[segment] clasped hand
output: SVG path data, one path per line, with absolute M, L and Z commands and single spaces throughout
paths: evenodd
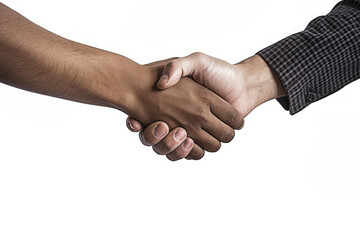
M 225 100 L 238 112 L 233 119 L 232 125 L 225 121 L 227 123 L 235 129 L 241 129 L 244 124 L 244 118 L 255 108 L 266 101 L 286 95 L 285 91 L 281 83 L 272 70 L 261 57 L 256 55 L 244 60 L 237 64 L 231 64 L 222 60 L 211 57 L 202 53 L 194 53 L 186 57 L 161 61 L 156 63 L 151 64 L 164 69 L 159 80 L 156 85 L 158 89 L 170 89 L 191 79 L 212 91 Z M 197 141 L 192 134 L 187 133 L 187 128 L 178 127 L 172 128 L 166 122 L 160 121 L 154 122 L 146 127 L 134 118 L 128 116 L 127 125 L 130 130 L 134 132 L 140 132 L 139 136 L 142 143 L 147 146 L 152 146 L 155 152 L 162 155 L 166 155 L 168 159 L 175 161 L 183 158 L 196 160 L 200 159 L 204 156 L 206 143 Z M 218 140 L 217 143 L 212 137 L 212 147 L 216 143 L 216 147 L 210 150 L 218 150 L 222 139 L 216 136 L 226 136 L 226 142 L 230 141 L 233 135 L 229 128 L 222 125 L 222 128 L 217 127 L 215 133 L 220 135 L 212 135 Z M 210 123 L 210 118 L 207 122 L 208 126 L 216 126 L 214 122 Z M 206 130 L 211 133 L 210 127 Z
M 194 159 L 200 159 L 204 154 L 204 150 L 211 152 L 219 151 L 221 142 L 230 142 L 233 138 L 235 134 L 233 129 L 240 129 L 243 124 L 243 116 L 237 109 L 212 91 L 202 86 L 192 79 L 190 74 L 183 75 L 176 72 L 173 75 L 172 70 L 178 71 L 175 64 L 179 63 L 180 59 L 170 61 L 165 60 L 147 65 L 148 72 L 156 73 L 151 79 L 158 79 L 162 76 L 161 80 L 157 84 L 158 89 L 154 90 L 151 85 L 155 84 L 150 81 L 142 81 L 142 89 L 137 89 L 137 96 L 144 105 L 140 106 L 133 112 L 128 113 L 132 118 L 128 119 L 128 127 L 134 131 L 139 131 L 144 124 L 148 128 L 140 134 L 140 138 L 143 144 L 148 145 L 154 145 L 154 150 L 159 154 L 167 154 L 169 159 L 174 160 L 186 157 Z M 165 75 L 172 76 L 166 84 L 162 82 Z M 146 92 L 148 88 L 152 92 Z M 164 120 L 160 122 L 154 122 L 158 120 Z M 175 84 L 177 86 L 169 87 Z
M 254 78 L 260 74 L 265 77 L 268 73 L 269 78 L 273 75 L 266 64 L 259 56 L 255 56 L 235 65 L 226 62 L 206 55 L 201 53 L 195 53 L 185 57 L 176 59 L 166 60 L 147 65 L 163 69 L 161 76 L 156 85 L 158 89 L 169 91 L 176 85 L 182 90 L 180 95 L 186 94 L 190 90 L 195 90 L 196 97 L 188 95 L 185 102 L 179 102 L 182 106 L 190 110 L 193 108 L 198 115 L 192 117 L 191 124 L 199 126 L 198 124 L 203 124 L 202 129 L 197 136 L 192 125 L 178 125 L 161 121 L 153 122 L 144 129 L 142 124 L 133 117 L 127 118 L 127 125 L 130 130 L 136 132 L 141 131 L 139 135 L 142 143 L 148 146 L 153 146 L 154 151 L 159 154 L 165 155 L 171 160 L 178 160 L 183 158 L 192 159 L 201 159 L 204 155 L 204 150 L 211 151 L 217 151 L 220 147 L 220 142 L 228 142 L 234 137 L 234 131 L 228 127 L 230 126 L 235 129 L 241 129 L 244 123 L 243 118 L 247 115 L 257 106 L 266 101 L 276 97 L 276 84 L 274 83 L 262 88 L 268 90 L 259 95 L 259 88 L 254 87 Z M 211 90 L 207 91 L 202 87 L 195 84 L 190 85 L 190 81 L 194 81 Z M 229 106 L 211 92 L 212 91 L 228 102 Z M 219 118 L 217 119 L 213 116 L 207 116 L 202 113 L 210 114 L 209 110 Z M 204 104 L 205 103 L 212 103 L 212 106 Z M 191 104 L 190 97 L 194 100 Z M 221 108 L 226 111 L 222 113 Z M 211 100 L 207 97 L 211 95 Z M 169 101 L 166 97 L 165 101 Z

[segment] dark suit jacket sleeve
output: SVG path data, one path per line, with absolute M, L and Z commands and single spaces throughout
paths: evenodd
M 311 21 L 304 31 L 292 35 L 264 49 L 257 53 L 273 68 L 282 82 L 288 94 L 288 97 L 278 98 L 279 103 L 293 115 L 306 107 L 310 104 L 335 92 L 351 82 L 360 78 L 360 0 L 346 0 L 337 4 L 334 8 L 328 15 L 319 17 Z

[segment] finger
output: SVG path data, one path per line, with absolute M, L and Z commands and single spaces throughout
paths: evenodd
M 130 117 L 129 116 L 126 120 L 126 124 L 129 130 L 133 132 L 138 132 L 142 130 L 143 128 L 141 123 L 134 119 Z
M 227 125 L 216 117 L 214 116 L 208 121 L 203 123 L 203 124 L 202 128 L 211 135 L 218 140 L 218 141 L 227 143 L 231 141 L 234 137 L 235 133 L 234 129 Z
M 194 143 L 192 139 L 190 138 L 186 138 L 180 146 L 178 146 L 175 150 L 171 152 L 166 155 L 168 159 L 172 161 L 176 161 L 184 158 L 188 156 L 194 145 Z
M 221 143 L 215 138 L 204 130 L 202 130 L 194 136 L 189 135 L 200 147 L 206 151 L 211 152 L 216 152 L 220 149 L 221 145 Z
M 187 60 L 182 59 L 178 59 L 176 60 L 170 61 L 170 62 L 166 64 L 163 72 L 162 75 L 157 83 L 157 87 L 160 89 L 165 89 L 170 87 L 176 84 L 181 78 L 186 73 L 184 69 L 186 69 L 189 71 L 190 66 L 187 65 Z
M 165 67 L 163 72 L 156 86 L 160 89 L 165 89 L 170 87 L 174 85 L 183 77 L 192 75 L 196 72 L 202 71 L 204 64 L 204 57 L 207 55 L 200 53 L 193 53 L 191 55 L 173 60 L 168 62 Z M 198 81 L 198 78 L 193 80 Z
M 212 58 L 207 55 L 199 52 L 191 54 L 188 56 L 176 59 L 171 61 L 167 63 L 165 67 L 162 75 L 160 79 L 157 84 L 158 89 L 165 89 L 170 87 L 174 85 L 183 77 L 188 76 L 192 76 L 193 74 L 203 72 L 204 68 L 208 67 L 206 60 Z M 201 78 L 192 78 L 196 81 L 201 84 Z
M 191 160 L 198 160 L 202 158 L 205 154 L 205 152 L 200 146 L 195 143 L 194 143 L 193 147 L 190 152 L 188 156 L 187 155 L 186 159 Z
M 244 127 L 245 123 L 245 119 L 243 119 L 243 122 L 239 129 L 236 130 L 240 130 Z
M 140 140 L 143 144 L 147 146 L 151 146 L 156 144 L 160 142 L 168 133 L 169 132 L 169 128 L 167 124 L 163 122 L 156 122 L 150 125 L 142 131 L 140 132 L 139 136 Z
M 163 66 L 167 63 L 178 58 L 179 57 L 174 57 L 170 58 L 162 60 L 149 63 L 144 65 L 144 66 L 148 66 L 155 67 Z
M 168 154 L 178 148 L 183 142 L 186 138 L 187 136 L 185 129 L 179 127 L 174 129 L 168 134 L 168 135 L 157 144 L 153 146 L 153 150 L 157 153 L 161 155 L 165 155 Z
M 211 97 L 210 109 L 213 115 L 214 115 L 226 124 L 233 128 L 234 129 L 241 129 L 244 123 L 244 119 L 241 113 L 227 102 L 223 99 L 214 93 L 212 99 Z

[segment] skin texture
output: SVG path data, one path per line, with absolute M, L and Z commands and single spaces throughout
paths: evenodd
M 194 53 L 186 57 L 175 59 L 167 63 L 160 79 L 157 84 L 157 88 L 164 89 L 171 88 L 181 82 L 181 77 L 188 76 L 197 82 L 212 90 L 227 101 L 245 117 L 254 109 L 261 104 L 272 99 L 287 95 L 280 81 L 272 70 L 261 57 L 256 55 L 244 60 L 239 63 L 234 65 L 219 59 L 211 57 L 202 53 Z M 171 136 L 172 132 L 161 137 L 154 135 L 154 129 L 159 125 L 166 129 L 166 124 L 161 122 L 154 123 L 147 128 L 143 129 L 140 123 L 131 118 L 127 118 L 127 125 L 132 126 L 131 130 L 135 132 L 140 131 L 140 135 L 142 139 L 149 139 L 145 142 L 141 141 L 146 145 L 154 147 L 155 153 L 157 148 L 166 148 L 171 150 L 161 154 L 166 154 L 169 159 L 176 160 L 183 158 L 188 152 L 187 159 L 195 159 L 193 155 L 199 156 L 202 150 L 195 148 L 191 152 L 187 149 L 186 153 L 182 147 L 185 142 L 179 141 L 175 142 Z
M 135 105 L 127 111 L 128 115 L 147 125 L 152 123 L 157 120 L 165 121 L 171 129 L 182 126 L 186 129 L 188 136 L 207 151 L 215 152 L 220 148 L 220 142 L 230 142 L 234 136 L 234 132 L 233 128 L 238 128 L 242 123 L 242 119 L 239 113 L 229 104 L 211 91 L 205 88 L 188 78 L 183 78 L 174 88 L 170 88 L 162 91 L 154 90 L 155 85 L 161 74 L 162 69 L 155 67 L 149 67 L 140 75 L 145 77 L 139 82 L 133 81 L 134 86 L 130 89 L 137 89 L 133 93 Z M 184 140 L 187 135 L 179 136 L 179 132 L 177 135 L 180 140 Z
M 89 104 L 110 107 L 120 110 L 147 126 L 157 121 L 167 122 L 165 134 L 170 128 L 178 141 L 185 142 L 191 141 L 191 146 L 200 149 L 200 147 L 208 151 L 217 151 L 220 147 L 220 142 L 229 142 L 234 136 L 234 129 L 242 125 L 243 119 L 240 113 L 228 103 L 217 95 L 189 78 L 185 77 L 174 87 L 164 90 L 156 89 L 156 82 L 160 77 L 164 67 L 164 61 L 144 66 L 138 64 L 131 60 L 120 55 L 74 42 L 60 37 L 36 25 L 4 5 L 0 3 L 0 81 L 6 84 L 37 93 Z M 143 136 L 143 142 L 154 142 L 147 136 Z M 158 149 L 159 153 L 170 150 L 163 147 Z M 178 131 L 180 126 L 187 131 Z M 187 140 L 187 135 L 193 140 Z M 201 157 L 200 154 L 194 157 Z

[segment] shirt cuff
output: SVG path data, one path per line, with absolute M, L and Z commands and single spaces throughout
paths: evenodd
M 335 92 L 360 77 L 360 27 L 359 23 L 360 13 L 360 5 L 358 1 L 350 0 L 346 0 L 337 4 L 331 12 L 327 15 L 319 17 L 310 22 L 304 31 L 292 35 L 258 52 L 257 55 L 261 56 L 268 65 L 276 72 L 286 91 L 289 96 L 277 99 L 281 105 L 293 115 L 305 108 L 312 103 L 325 97 Z

